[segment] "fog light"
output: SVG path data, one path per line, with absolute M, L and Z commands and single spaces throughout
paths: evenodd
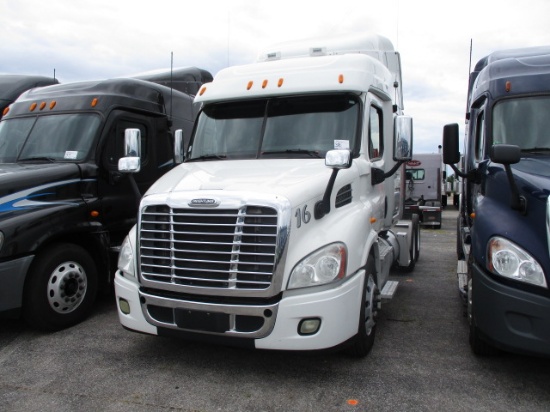
M 320 327 L 321 323 L 321 319 L 319 318 L 313 318 L 309 319 L 303 319 L 300 323 L 298 327 L 298 333 L 301 335 L 311 335 L 317 333 Z
M 124 299 L 120 298 L 119 301 L 119 307 L 122 313 L 126 314 L 126 315 L 130 314 L 130 306 L 128 301 Z

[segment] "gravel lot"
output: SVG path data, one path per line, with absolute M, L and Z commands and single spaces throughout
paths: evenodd
M 467 340 L 467 327 L 455 280 L 455 224 L 456 212 L 451 208 L 445 211 L 441 230 L 422 229 L 422 250 L 415 271 L 409 275 L 397 272 L 391 276 L 401 282 L 393 300 L 385 304 L 380 314 L 375 347 L 368 357 L 358 360 L 340 353 L 316 354 L 255 351 L 141 335 L 126 331 L 119 325 L 113 297 L 100 301 L 92 317 L 76 327 L 55 333 L 43 333 L 32 330 L 19 321 L 0 320 L 0 411 L 372 411 L 550 411 L 550 360 L 507 354 L 486 358 L 476 358 L 470 351 Z

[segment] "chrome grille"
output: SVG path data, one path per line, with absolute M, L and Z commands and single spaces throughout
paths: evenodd
M 271 207 L 247 206 L 237 209 L 173 209 L 164 205 L 147 206 L 141 215 L 140 236 L 140 265 L 142 278 L 150 281 L 194 287 L 233 289 L 266 289 L 271 285 L 275 263 L 277 239 L 277 211 Z

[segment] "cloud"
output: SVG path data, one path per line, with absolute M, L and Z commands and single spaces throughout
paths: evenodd
M 144 3 L 127 0 L 70 0 L 51 0 L 46 2 L 19 0 L 0 2 L 0 35 L 3 40 L 0 73 L 10 73 L 51 75 L 54 71 L 61 82 L 67 82 L 116 77 L 170 67 L 172 52 L 174 67 L 197 66 L 214 73 L 229 65 L 241 65 L 255 60 L 259 49 L 269 44 L 304 38 L 345 34 L 362 31 L 376 32 L 389 38 L 401 55 L 406 112 L 414 117 L 417 152 L 430 151 L 440 142 L 442 127 L 447 122 L 457 122 L 463 126 L 470 56 L 470 41 L 473 41 L 472 64 L 494 50 L 550 44 L 550 33 L 547 20 L 550 15 L 550 2 L 543 0 L 485 2 L 477 0 L 446 1 L 436 0 L 340 0 L 334 4 L 314 0 L 203 0 L 199 2 L 160 0 Z

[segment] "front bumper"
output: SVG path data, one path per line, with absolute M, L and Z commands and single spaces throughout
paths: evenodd
M 502 349 L 514 352 L 537 355 L 550 356 L 550 298 L 520 290 L 503 284 L 490 277 L 476 265 L 474 265 L 473 286 L 473 294 L 476 325 L 483 337 L 493 345 Z
M 355 335 L 358 329 L 364 271 L 359 272 L 337 287 L 285 292 L 280 301 L 259 305 L 210 303 L 178 299 L 171 297 L 160 297 L 141 293 L 138 284 L 131 279 L 125 278 L 118 270 L 115 279 L 115 291 L 120 323 L 128 329 L 155 335 L 162 334 L 163 330 L 190 332 L 197 336 L 204 336 L 205 340 L 214 341 L 218 338 L 225 343 L 227 338 L 246 339 L 252 341 L 255 348 L 283 350 L 315 350 L 332 348 L 346 341 Z M 303 335 L 298 332 L 300 322 L 305 319 L 320 319 L 321 323 L 318 331 L 310 335 Z M 130 313 L 124 315 L 120 306 L 121 299 L 129 303 Z
M 30 255 L 25 257 L 20 258 L 0 263 L 0 312 L 4 312 L 13 311 L 21 308 L 22 304 L 25 279 L 34 256 Z

